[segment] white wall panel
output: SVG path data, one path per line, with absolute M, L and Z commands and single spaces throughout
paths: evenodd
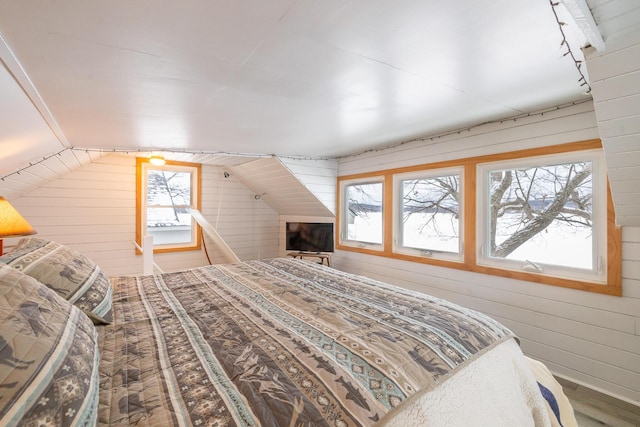
M 622 36 L 636 28 L 640 20 L 640 11 L 637 0 L 618 0 L 614 1 L 608 0 L 589 0 L 588 4 L 602 34 L 607 34 L 605 42 Z
M 593 139 L 599 138 L 592 102 L 585 102 L 574 106 L 517 119 L 475 127 L 469 130 L 445 136 L 412 141 L 387 150 L 379 150 L 340 159 L 337 173 L 342 176 L 370 171 L 443 161 L 465 157 L 470 157 L 528 148 L 541 147 L 573 141 Z
M 321 160 L 299 159 L 280 158 L 280 160 L 291 173 L 314 195 L 335 215 L 336 205 L 336 190 L 337 168 L 337 161 L 333 160 Z
M 253 191 L 253 195 L 259 197 L 280 214 L 299 215 L 323 215 L 327 217 L 333 217 L 333 211 L 325 203 L 335 203 L 335 181 L 337 165 L 335 161 L 307 161 L 303 164 L 298 164 L 296 175 L 290 170 L 277 158 L 264 158 L 233 167 L 228 168 L 232 175 Z M 313 179 L 314 188 L 309 188 L 303 181 Z M 322 183 L 319 188 L 323 191 L 316 194 L 318 183 Z M 308 166 L 313 163 L 313 168 Z
M 587 68 L 589 74 L 598 126 L 602 129 L 602 140 L 607 159 L 613 197 L 618 215 L 617 220 L 621 225 L 632 226 L 640 226 L 640 205 L 628 195 L 638 193 L 631 188 L 640 188 L 640 174 L 637 169 L 629 168 L 628 161 L 633 158 L 637 159 L 640 152 L 640 90 L 640 26 L 637 21 L 624 29 L 623 33 L 611 35 L 606 41 L 607 49 L 601 54 L 592 49 L 586 50 Z M 607 26 L 611 20 L 618 28 L 620 19 L 640 15 L 640 2 L 619 2 L 628 8 L 627 12 L 620 14 L 620 10 L 616 13 L 605 3 L 596 2 L 593 13 L 600 17 L 599 26 Z M 627 155 L 629 160 L 624 160 Z
M 522 341 L 522 349 L 530 355 L 547 363 L 555 373 L 640 405 L 640 227 L 623 227 L 623 297 L 616 297 L 510 279 L 337 250 L 332 259 L 333 265 L 339 269 L 364 275 L 443 298 L 486 313 L 511 327 Z M 338 176 L 392 168 L 556 144 L 599 137 L 593 106 L 587 103 L 533 117 L 479 127 L 463 133 L 432 141 L 416 141 L 385 150 L 342 159 L 338 163 Z M 617 173 L 631 178 L 636 171 L 622 167 Z
M 216 226 L 218 232 L 241 260 L 254 259 L 276 256 L 278 248 L 277 234 L 278 224 L 278 214 L 274 211 L 262 200 L 256 200 L 253 192 L 246 187 L 232 175 L 228 178 L 224 178 L 224 169 L 219 167 L 203 165 L 203 200 L 202 213 L 212 225 Z M 211 242 L 208 242 L 209 253 L 214 263 L 221 262 L 223 257 L 215 252 Z
M 108 275 L 140 274 L 142 270 L 142 258 L 135 255 L 133 242 L 135 238 L 135 158 L 130 156 L 108 155 L 99 158 L 12 201 L 13 205 L 22 213 L 38 232 L 36 236 L 57 241 L 79 250 L 100 265 Z M 211 223 L 218 221 L 218 231 L 242 260 L 276 255 L 278 250 L 278 215 L 262 201 L 255 200 L 251 191 L 232 177 L 226 181 L 221 167 L 203 165 L 202 212 Z M 156 254 L 155 260 L 165 272 L 207 264 L 204 251 L 188 251 L 166 254 Z M 207 247 L 213 262 L 220 262 L 221 256 L 209 242 Z M 8 250 L 18 239 L 5 239 L 5 243 Z
M 17 198 L 26 193 L 32 191 L 41 186 L 51 181 L 67 174 L 71 171 L 100 158 L 102 153 L 89 153 L 83 150 L 66 149 L 58 153 L 44 157 L 27 165 L 22 169 L 0 178 L 0 195 L 10 200 Z

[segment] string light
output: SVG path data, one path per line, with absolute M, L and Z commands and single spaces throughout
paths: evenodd
M 157 151 L 152 149 L 116 148 L 107 148 L 67 147 L 61 151 L 48 155 L 37 161 L 30 162 L 28 166 L 23 167 L 1 177 L 0 181 L 5 181 L 6 178 L 17 175 L 33 166 L 38 165 L 56 156 L 60 156 L 67 151 L 76 152 L 84 152 L 85 154 L 94 153 L 113 153 L 111 154 L 122 153 L 127 155 L 130 153 L 143 153 Z M 261 158 L 278 158 L 296 160 L 308 160 L 312 161 L 331 160 L 338 159 L 335 157 L 325 157 L 304 156 L 286 155 L 264 154 L 257 154 L 234 152 L 195 150 L 189 150 L 181 149 L 177 150 L 164 151 L 165 153 L 170 154 L 205 155 L 216 156 Z
M 355 157 L 364 154 L 395 148 L 410 143 L 432 141 L 453 135 L 459 135 L 463 132 L 470 132 L 474 129 L 485 125 L 510 121 L 538 115 L 543 116 L 545 112 L 553 111 L 591 101 L 588 99 L 583 101 L 575 102 L 539 112 L 529 113 L 498 120 L 486 121 L 472 126 L 425 138 L 420 138 L 403 141 L 395 144 L 369 149 L 353 154 L 341 156 L 307 156 L 262 154 L 216 151 L 171 150 L 167 152 L 179 154 L 226 156 L 262 158 L 276 157 L 293 160 L 309 160 L 313 161 L 336 160 Z M 111 148 L 82 148 L 68 147 L 58 152 L 45 156 L 39 160 L 6 175 L 0 177 L 0 181 L 5 181 L 5 179 L 13 175 L 17 175 L 31 167 L 44 162 L 55 156 L 60 156 L 67 151 L 83 151 L 87 154 L 91 152 L 110 153 L 124 153 L 128 155 L 131 151 L 136 153 L 154 151 L 153 149 Z M 576 58 L 566 38 L 563 28 L 566 24 L 560 20 L 555 8 L 560 3 L 550 0 L 550 5 L 562 36 L 561 47 L 566 45 L 567 51 L 561 56 L 565 57 L 570 55 L 580 76 L 578 84 L 588 87 L 584 94 L 590 94 L 592 89 L 582 70 L 582 61 Z
M 529 117 L 542 116 L 547 113 L 578 105 L 586 102 L 590 102 L 591 98 L 581 101 L 577 101 L 547 109 L 496 120 L 487 121 L 471 126 L 428 137 L 417 138 L 375 148 L 364 150 L 357 153 L 339 156 L 321 156 L 323 157 L 265 154 L 255 154 L 232 152 L 197 150 L 178 150 L 164 151 L 168 153 L 198 155 L 206 155 L 227 156 L 261 158 L 277 158 L 302 161 L 321 161 L 347 159 L 374 152 L 378 152 L 402 146 L 406 144 L 420 142 L 435 141 L 453 135 L 460 135 L 486 125 L 502 123 L 509 121 L 515 121 Z M 68 147 L 56 153 L 44 157 L 40 160 L 29 164 L 29 166 L 24 167 L 6 175 L 0 177 L 0 181 L 5 181 L 6 178 L 24 171 L 32 166 L 37 165 L 46 161 L 55 156 L 60 156 L 66 151 L 83 151 L 87 154 L 91 152 L 108 153 L 141 153 L 155 151 L 151 149 L 115 148 L 82 148 Z
M 552 0 L 550 0 L 550 4 L 561 34 L 562 36 L 562 40 L 560 46 L 565 46 L 568 50 L 561 56 L 565 57 L 569 55 L 573 61 L 580 76 L 579 82 L 581 87 L 586 85 L 587 89 L 584 94 L 590 94 L 592 89 L 581 69 L 582 61 L 577 59 L 574 54 L 568 42 L 565 34 L 563 28 L 566 24 L 559 19 L 557 12 L 555 8 L 559 5 L 559 2 L 555 2 Z
M 70 149 L 71 148 L 66 148 L 58 152 L 43 157 L 41 160 L 33 162 L 29 162 L 29 165 L 16 170 L 8 174 L 1 177 L 0 180 L 5 181 L 5 178 L 7 178 L 13 175 L 20 175 L 20 173 L 28 169 L 33 166 L 37 165 L 46 161 L 56 156 L 59 156 L 64 152 Z
M 275 157 L 294 160 L 310 160 L 314 161 L 331 160 L 336 160 L 355 157 L 364 154 L 395 148 L 410 143 L 432 141 L 453 135 L 459 135 L 463 132 L 470 132 L 474 129 L 485 125 L 510 121 L 538 115 L 543 116 L 545 112 L 553 111 L 591 101 L 591 99 L 575 102 L 562 106 L 558 106 L 552 109 L 534 113 L 528 113 L 503 119 L 487 121 L 468 127 L 430 137 L 407 140 L 398 143 L 365 150 L 354 154 L 339 156 L 306 156 L 263 154 L 215 151 L 170 150 L 169 153 L 200 155 L 231 156 L 241 157 L 264 158 Z M 555 8 L 561 3 L 549 0 L 550 5 L 562 37 L 560 47 L 566 47 L 567 51 L 561 57 L 570 56 L 580 76 L 578 83 L 582 86 L 586 86 L 585 94 L 590 94 L 592 89 L 585 75 L 582 71 L 582 61 L 576 58 L 566 37 L 563 27 L 567 24 L 559 19 Z M 149 150 L 126 148 L 121 149 L 113 148 L 76 148 L 71 146 L 60 151 L 44 157 L 40 160 L 0 177 L 0 181 L 5 181 L 5 179 L 13 175 L 17 175 L 31 167 L 42 163 L 69 150 L 74 151 L 96 152 L 105 153 L 118 153 L 143 152 L 154 151 Z
M 458 135 L 469 132 L 486 125 L 497 124 L 501 124 L 512 121 L 515 122 L 522 119 L 539 116 L 541 117 L 548 113 L 575 106 L 587 102 L 591 102 L 591 98 L 580 101 L 576 101 L 566 104 L 556 106 L 548 109 L 532 112 L 495 120 L 487 121 L 474 125 L 427 137 L 416 138 L 399 142 L 395 144 L 387 145 L 369 149 L 356 153 L 337 157 L 334 159 L 344 159 L 353 158 L 365 154 L 384 151 L 388 149 L 396 148 L 407 144 L 420 142 L 425 143 L 428 141 L 433 142 L 449 136 Z

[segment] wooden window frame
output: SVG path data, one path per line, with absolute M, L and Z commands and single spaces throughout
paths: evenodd
M 479 164 L 477 166 L 478 177 L 477 206 L 477 222 L 476 227 L 478 244 L 476 257 L 479 265 L 519 271 L 524 268 L 534 272 L 537 268 L 539 274 L 545 274 L 554 277 L 564 277 L 573 280 L 580 280 L 602 284 L 606 283 L 606 189 L 605 158 L 601 149 L 595 150 L 583 150 L 539 156 L 532 156 Z M 490 255 L 491 250 L 488 236 L 490 232 L 489 220 L 490 216 L 489 210 L 490 198 L 489 179 L 488 175 L 491 171 L 542 168 L 552 165 L 577 163 L 586 162 L 591 163 L 591 236 L 590 245 L 580 244 L 584 248 L 590 248 L 592 267 L 588 268 L 573 267 L 559 263 L 544 262 L 534 258 L 528 260 L 516 257 L 510 258 L 494 257 Z
M 448 260 L 459 262 L 463 260 L 464 226 L 464 196 L 459 202 L 459 225 L 459 238 L 458 251 L 455 252 L 439 251 L 435 249 L 416 249 L 399 243 L 403 240 L 399 235 L 402 231 L 400 216 L 402 217 L 404 208 L 402 182 L 411 179 L 425 179 L 455 175 L 459 177 L 459 185 L 464 195 L 464 168 L 460 166 L 445 168 L 436 168 L 424 169 L 417 171 L 393 174 L 393 212 L 396 216 L 394 217 L 392 235 L 393 233 L 393 241 L 392 249 L 395 254 L 405 254 L 420 257 L 427 257 L 435 259 Z
M 347 238 L 348 230 L 348 222 L 342 222 L 343 229 L 340 225 L 336 229 L 338 234 L 336 239 L 342 246 L 354 248 L 365 248 L 370 251 L 381 252 L 384 248 L 387 237 L 384 233 L 386 217 L 389 216 L 386 204 L 386 200 L 382 200 L 382 228 L 381 243 L 358 241 L 360 240 L 351 240 Z M 371 175 L 363 179 L 355 179 L 343 182 L 339 192 L 344 197 L 346 197 L 345 187 L 349 186 L 373 184 L 382 184 L 383 199 L 386 195 L 386 190 L 388 183 L 386 178 L 378 175 Z M 346 200 L 342 200 L 340 204 L 345 210 L 341 215 L 346 215 Z
M 607 227 L 607 279 L 605 284 L 545 275 L 530 272 L 510 270 L 496 267 L 479 265 L 476 260 L 477 232 L 477 166 L 482 163 L 487 163 L 586 150 L 603 149 L 599 139 L 570 143 L 439 162 L 337 177 L 338 198 L 337 217 L 336 221 L 338 233 L 341 229 L 343 196 L 341 192 L 345 182 L 358 180 L 362 181 L 372 177 L 384 177 L 383 210 L 390 214 L 383 215 L 383 250 L 374 250 L 342 244 L 338 235 L 336 241 L 336 249 L 455 269 L 580 290 L 616 296 L 622 295 L 622 245 L 621 228 L 615 224 L 615 213 L 610 188 L 607 188 Z M 462 225 L 464 238 L 462 262 L 403 254 L 393 251 L 394 212 L 393 207 L 393 179 L 394 175 L 425 170 L 450 168 L 463 166 L 463 205 L 464 219 Z
M 146 201 L 146 194 L 143 194 L 144 183 L 143 180 L 143 164 L 150 164 L 149 159 L 138 157 L 136 160 L 136 243 L 142 247 L 143 228 L 144 229 L 142 221 L 143 215 L 143 211 L 146 207 L 146 203 L 143 202 L 143 196 Z M 192 219 L 192 223 L 195 228 L 194 232 L 195 240 L 190 243 L 192 244 L 171 246 L 171 245 L 154 246 L 154 253 L 166 253 L 188 251 L 201 250 L 201 235 L 200 226 Z M 165 165 L 172 166 L 182 166 L 192 168 L 196 170 L 196 184 L 197 188 L 192 193 L 192 197 L 195 196 L 195 206 L 197 210 L 201 210 L 202 176 L 202 171 L 201 164 L 175 161 L 166 161 Z M 154 169 L 162 170 L 163 166 L 153 166 Z M 136 254 L 140 254 L 140 251 L 136 249 Z

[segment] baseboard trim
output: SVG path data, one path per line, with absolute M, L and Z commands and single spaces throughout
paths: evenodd
M 571 402 L 574 410 L 601 422 L 611 426 L 622 427 L 640 427 L 640 406 L 622 399 L 607 394 L 593 388 L 556 375 L 556 379 L 562 386 L 565 393 Z

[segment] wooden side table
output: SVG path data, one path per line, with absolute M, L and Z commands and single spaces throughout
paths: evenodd
M 317 262 L 324 265 L 325 263 L 329 267 L 331 267 L 331 262 L 330 258 L 331 256 L 330 254 L 322 253 L 295 252 L 294 252 L 288 252 L 287 255 L 294 258 L 298 258 L 302 259 L 307 258 L 317 258 L 321 261 Z

